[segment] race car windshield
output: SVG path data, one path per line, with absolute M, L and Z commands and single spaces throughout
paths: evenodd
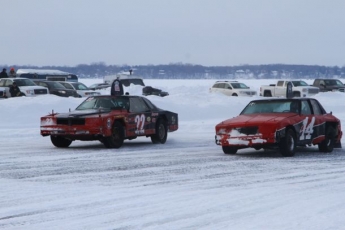
M 268 113 L 299 113 L 300 109 L 300 102 L 297 100 L 284 100 L 282 101 L 254 101 L 249 103 L 241 113 L 241 115 L 247 114 Z
M 122 109 L 128 109 L 129 107 L 129 103 L 128 98 L 102 98 L 104 97 L 99 98 L 93 97 L 91 97 L 87 99 L 76 108 L 76 110 L 80 110 L 99 109 L 107 109 L 111 110 Z

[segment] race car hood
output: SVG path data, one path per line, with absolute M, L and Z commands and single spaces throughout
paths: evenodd
M 90 109 L 88 110 L 75 110 L 68 113 L 61 113 L 56 115 L 56 117 L 60 118 L 77 117 L 81 117 L 95 115 L 108 113 L 112 110 L 108 109 Z
M 218 124 L 219 125 L 234 125 L 238 126 L 238 125 L 242 126 L 243 125 L 244 126 L 249 123 L 252 124 L 262 124 L 270 122 L 279 122 L 285 119 L 288 119 L 295 116 L 299 116 L 295 113 L 271 113 L 267 114 L 256 114 L 244 115 L 240 115 L 234 118 L 226 120 Z

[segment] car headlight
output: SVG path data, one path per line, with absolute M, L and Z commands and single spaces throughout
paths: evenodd
M 308 89 L 307 88 L 303 88 L 302 91 L 303 92 L 308 92 Z
M 62 94 L 66 94 L 66 91 L 62 90 L 57 91 Z
M 26 94 L 29 95 L 34 95 L 34 90 L 25 90 Z
M 228 134 L 228 133 L 225 128 L 221 128 L 221 130 L 220 128 L 216 134 L 218 135 L 221 135 Z

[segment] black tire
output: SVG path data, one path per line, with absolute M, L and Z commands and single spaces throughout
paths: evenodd
M 270 91 L 265 91 L 264 93 L 264 97 L 272 97 L 272 95 Z
M 226 146 L 222 146 L 222 151 L 223 149 L 224 154 L 236 154 L 238 149 L 236 147 Z
M 233 93 L 232 96 L 239 96 L 235 93 Z
M 124 141 L 124 128 L 120 121 L 115 121 L 113 125 L 112 131 L 112 135 L 109 137 L 104 138 L 103 144 L 104 144 L 106 148 L 119 148 L 123 145 Z
M 284 157 L 291 157 L 295 155 L 296 147 L 296 136 L 295 132 L 291 129 L 287 129 L 285 135 L 285 137 L 281 138 L 280 141 L 279 147 L 281 155 Z
M 65 148 L 69 147 L 72 142 L 73 141 L 66 138 L 58 136 L 50 136 L 52 144 L 57 147 L 61 148 Z
M 332 152 L 334 148 L 336 139 L 335 141 L 336 134 L 335 130 L 332 126 L 328 126 L 326 129 L 325 138 L 318 146 L 320 152 Z
M 155 134 L 151 135 L 151 140 L 153 144 L 164 144 L 166 142 L 167 138 L 167 125 L 163 118 L 159 118 L 157 122 L 156 121 Z

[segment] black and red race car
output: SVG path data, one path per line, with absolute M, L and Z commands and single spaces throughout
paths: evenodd
M 239 149 L 252 147 L 258 150 L 262 148 L 266 149 L 275 148 L 279 149 L 282 156 L 289 157 L 294 155 L 296 150 L 296 146 L 305 146 L 318 145 L 319 151 L 324 152 L 332 152 L 334 148 L 341 148 L 341 143 L 342 133 L 340 120 L 330 113 L 327 113 L 320 103 L 316 99 L 310 98 L 294 98 L 292 99 L 281 98 L 271 99 L 254 100 L 249 103 L 238 116 L 221 122 L 215 126 L 216 135 L 215 138 L 216 144 L 221 145 L 225 154 L 236 154 Z
M 155 144 L 159 143 L 164 144 L 167 139 L 167 133 L 178 130 L 178 114 L 173 112 L 161 109 L 156 106 L 146 98 L 139 96 L 116 96 L 104 95 L 89 97 L 78 106 L 75 110 L 68 113 L 54 113 L 41 117 L 40 130 L 42 136 L 50 136 L 52 144 L 57 147 L 68 147 L 75 140 L 89 141 L 94 140 L 99 140 L 108 148 L 121 148 L 125 139 L 134 139 L 139 136 L 151 137 L 151 142 Z

